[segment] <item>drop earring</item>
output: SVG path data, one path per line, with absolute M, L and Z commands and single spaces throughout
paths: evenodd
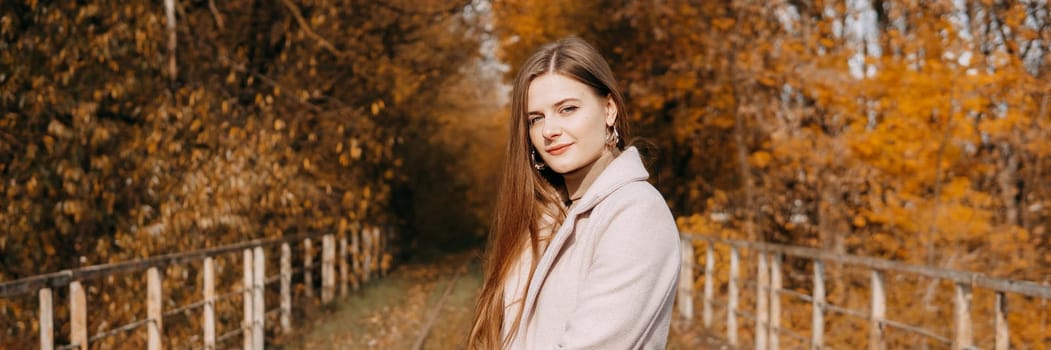
M 619 144 L 620 144 L 620 136 L 615 126 L 611 126 L 612 132 L 607 135 L 607 145 L 615 147 Z
M 539 157 L 535 149 L 531 149 L 531 161 L 533 166 L 537 171 L 541 171 L 547 168 L 545 163 Z

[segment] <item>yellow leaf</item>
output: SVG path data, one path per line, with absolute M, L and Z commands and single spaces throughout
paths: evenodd
M 371 113 L 374 115 L 378 115 L 381 110 L 382 110 L 383 106 L 382 101 L 378 101 L 371 104 Z
M 725 31 L 731 28 L 735 24 L 735 20 L 732 18 L 727 18 L 718 18 L 713 21 L 712 24 L 714 27 L 722 31 Z
M 770 162 L 772 158 L 768 152 L 764 151 L 758 151 L 754 153 L 749 157 L 749 162 L 755 166 L 759 168 L 765 168 Z
M 853 222 L 854 226 L 859 227 L 863 227 L 867 224 L 866 220 L 863 216 L 859 215 L 858 215 L 854 217 Z
M 360 148 L 358 142 L 355 138 L 351 143 L 351 155 L 350 153 L 351 158 L 356 159 L 354 160 L 360 159 L 361 155 L 362 155 L 362 151 L 361 146 Z

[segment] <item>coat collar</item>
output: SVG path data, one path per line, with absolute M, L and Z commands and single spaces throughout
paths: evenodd
M 614 191 L 627 184 L 638 181 L 645 181 L 649 175 L 645 168 L 638 151 L 635 147 L 629 147 L 613 160 L 587 190 L 575 206 L 571 207 L 569 216 L 573 216 L 591 209 Z
M 604 169 L 602 173 L 586 191 L 582 198 L 570 208 L 569 212 L 563 223 L 554 235 L 551 241 L 541 257 L 529 285 L 523 307 L 523 318 L 525 322 L 521 322 L 517 334 L 524 336 L 524 328 L 532 314 L 539 291 L 551 268 L 556 257 L 569 237 L 574 233 L 577 216 L 592 209 L 605 198 L 620 188 L 628 184 L 639 181 L 645 181 L 649 175 L 636 148 L 631 146 L 625 150 Z

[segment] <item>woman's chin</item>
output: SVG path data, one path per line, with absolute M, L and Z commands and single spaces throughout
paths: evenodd
M 566 168 L 566 167 L 548 163 L 548 169 L 558 174 L 564 174 L 568 171 L 570 170 Z
M 548 167 L 557 174 L 564 175 L 570 174 L 576 171 L 582 167 L 566 164 L 560 164 L 556 163 L 554 164 L 548 164 Z

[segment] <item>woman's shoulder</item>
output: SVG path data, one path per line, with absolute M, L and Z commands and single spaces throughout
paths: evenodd
M 646 181 L 634 181 L 624 185 L 611 193 L 604 202 L 609 202 L 612 204 L 618 204 L 630 206 L 637 206 L 658 205 L 667 209 L 667 205 L 663 196 L 656 188 Z
M 595 211 L 608 215 L 617 216 L 628 215 L 653 220 L 674 222 L 671 212 L 662 194 L 647 181 L 636 181 L 624 185 L 611 193 L 601 202 L 596 206 Z
M 658 190 L 646 181 L 637 181 L 623 186 L 612 193 L 594 209 L 588 229 L 597 242 L 601 241 L 618 246 L 629 246 L 640 255 L 647 251 L 660 255 L 676 249 L 678 245 L 678 229 L 673 216 L 665 200 Z

